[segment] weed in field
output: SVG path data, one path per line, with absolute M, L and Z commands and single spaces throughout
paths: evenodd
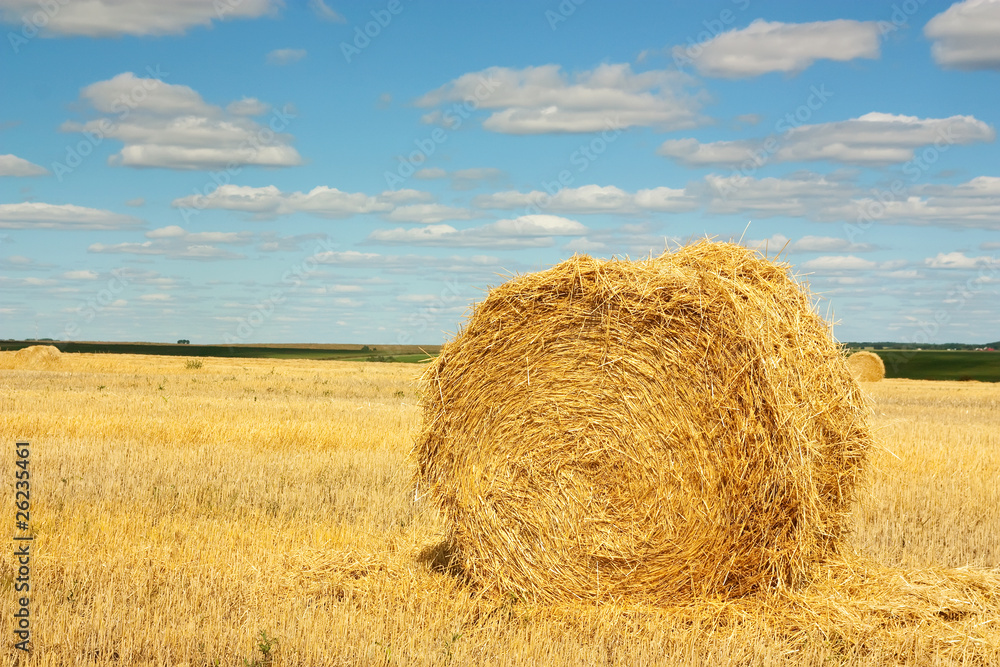
M 275 657 L 273 651 L 276 643 L 276 639 L 268 636 L 266 630 L 260 630 L 257 648 L 261 655 L 259 659 L 248 660 L 244 658 L 244 663 L 245 667 L 267 667 L 272 665 Z

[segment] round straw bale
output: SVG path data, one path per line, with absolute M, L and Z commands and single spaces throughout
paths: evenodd
M 816 564 L 837 553 L 856 481 L 871 443 L 866 402 L 825 322 L 813 311 L 809 295 L 787 275 L 787 268 L 738 245 L 703 241 L 646 261 L 601 261 L 579 255 L 539 273 L 521 275 L 491 290 L 424 375 L 423 426 L 414 448 L 417 482 L 446 517 L 452 561 L 474 584 L 546 601 L 632 597 L 668 601 L 695 595 L 728 596 L 804 584 Z
M 847 360 L 848 367 L 853 376 L 859 381 L 866 382 L 875 382 L 879 381 L 885 377 L 885 368 L 884 363 L 880 356 L 874 353 L 862 350 L 850 355 Z
M 19 365 L 31 367 L 44 367 L 49 366 L 60 361 L 62 352 L 56 347 L 51 345 L 34 345 L 17 350 L 14 355 Z

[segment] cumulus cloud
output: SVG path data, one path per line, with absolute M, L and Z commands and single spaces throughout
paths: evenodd
M 409 229 L 377 230 L 368 237 L 369 241 L 385 244 L 437 246 L 442 247 L 482 247 L 501 248 L 546 247 L 554 244 L 553 236 L 581 236 L 587 233 L 588 228 L 576 221 L 552 215 L 527 215 L 512 219 L 504 219 L 484 226 L 461 230 L 448 225 L 432 225 Z
M 5 176 L 22 177 L 39 176 L 49 174 L 48 170 L 29 161 L 11 154 L 0 155 L 0 177 Z
M 499 258 L 487 255 L 467 255 L 443 257 L 410 254 L 404 255 L 388 255 L 355 251 L 324 251 L 311 256 L 317 263 L 359 269 L 376 269 L 387 272 L 404 274 L 427 273 L 439 275 L 443 272 L 451 273 L 476 274 L 485 277 L 493 276 L 501 267 Z
M 114 213 L 110 211 L 66 204 L 58 205 L 36 202 L 25 202 L 14 204 L 0 204 L 0 228 L 17 229 L 63 229 L 114 230 L 138 227 L 143 223 L 140 219 L 131 216 Z
M 156 77 L 140 78 L 130 71 L 88 86 L 81 91 L 81 100 L 105 116 L 85 122 L 68 121 L 60 128 L 67 132 L 87 132 L 121 141 L 124 145 L 121 151 L 109 158 L 111 164 L 132 167 L 155 167 L 187 170 L 228 168 L 234 165 L 253 165 L 273 167 L 295 166 L 302 162 L 300 155 L 291 145 L 292 137 L 280 131 L 296 117 L 289 109 L 275 110 L 267 123 L 261 124 L 250 117 L 264 113 L 268 107 L 256 99 L 246 98 L 229 105 L 226 110 L 205 102 L 198 93 L 188 86 L 167 83 Z
M 439 223 L 446 220 L 467 220 L 480 216 L 477 212 L 464 208 L 453 207 L 435 203 L 415 204 L 401 206 L 384 215 L 385 220 L 397 222 L 409 222 L 430 224 Z
M 111 244 L 93 243 L 88 248 L 88 252 L 112 254 L 156 255 L 174 259 L 211 260 L 226 259 L 244 259 L 245 255 L 217 247 L 222 244 L 235 245 L 247 245 L 253 242 L 255 236 L 250 232 L 189 232 L 180 226 L 172 225 L 145 232 L 148 241 Z
M 663 71 L 633 72 L 629 64 L 605 64 L 569 77 L 557 64 L 529 67 L 520 70 L 498 67 L 465 74 L 443 86 L 420 97 L 416 102 L 417 106 L 428 108 L 442 107 L 424 117 L 426 122 L 439 122 L 455 128 L 468 114 L 466 100 L 474 100 L 473 109 L 494 110 L 482 123 L 486 130 L 511 134 L 531 134 L 577 132 L 598 132 L 642 126 L 670 129 L 693 127 L 701 121 L 698 101 L 682 89 L 690 80 L 679 72 Z
M 851 255 L 845 256 L 823 256 L 807 261 L 800 266 L 804 269 L 810 270 L 833 271 L 874 269 L 878 267 L 877 263 L 873 261 L 864 259 Z
M 158 255 L 176 259 L 203 260 L 236 259 L 245 259 L 245 255 L 233 252 L 205 244 L 185 244 L 181 246 L 161 242 L 148 241 L 140 243 L 132 242 L 110 244 L 94 243 L 87 248 L 88 252 L 110 254 Z
M 872 112 L 850 120 L 791 128 L 779 136 L 770 138 L 702 143 L 690 138 L 665 141 L 657 152 L 688 166 L 722 165 L 735 167 L 749 163 L 755 167 L 765 163 L 808 161 L 825 161 L 871 166 L 906 162 L 914 158 L 914 150 L 922 146 L 966 144 L 994 141 L 996 133 L 988 124 L 971 116 L 921 119 L 916 117 Z
M 46 4 L 33 0 L 5 0 L 0 6 L 0 21 L 17 25 L 25 21 L 40 28 L 42 34 L 48 36 L 60 36 L 115 37 L 125 35 L 156 35 L 181 34 L 196 26 L 210 26 L 215 21 L 256 18 L 267 15 L 274 15 L 283 4 L 282 0 L 220 0 L 213 2 L 202 0 L 172 0 L 166 3 L 159 0 L 77 0 L 72 2 L 61 0 L 56 4 L 58 11 L 44 11 Z M 32 18 L 41 11 L 47 18 L 44 24 Z
M 967 0 L 952 5 L 945 11 L 933 17 L 924 28 L 924 35 L 933 41 L 932 52 L 935 61 L 942 67 L 967 70 L 1000 69 L 1000 0 Z
M 870 244 L 861 244 L 852 242 L 845 238 L 809 235 L 793 240 L 782 234 L 776 234 L 766 239 L 745 241 L 743 245 L 766 252 L 771 255 L 782 250 L 788 253 L 845 252 L 866 252 L 876 250 L 876 247 Z
M 589 254 L 593 253 L 606 252 L 609 248 L 608 244 L 601 241 L 593 240 L 587 237 L 579 237 L 571 240 L 563 245 L 563 249 L 574 253 Z
M 235 210 L 253 214 L 258 218 L 267 219 L 301 212 L 328 218 L 343 218 L 358 214 L 375 213 L 388 213 L 401 204 L 430 200 L 429 194 L 413 190 L 386 191 L 376 196 L 370 196 L 363 193 L 349 193 L 325 186 L 318 186 L 307 192 L 283 192 L 275 186 L 252 187 L 246 186 L 222 185 L 209 195 L 192 195 L 174 200 L 171 206 L 179 208 Z
M 306 49 L 277 49 L 267 53 L 266 60 L 268 64 L 281 66 L 291 64 L 301 60 L 306 57 L 307 53 Z
M 246 98 L 227 104 L 226 111 L 234 115 L 249 116 L 256 116 L 264 114 L 270 110 L 270 106 L 254 98 Z
M 830 176 L 811 173 L 804 173 L 794 177 L 780 178 L 770 177 L 758 179 L 737 174 L 726 176 L 708 174 L 704 180 L 706 191 L 703 196 L 707 201 L 707 208 L 710 213 L 749 213 L 756 217 L 784 216 L 823 219 L 823 212 L 832 208 L 842 207 L 845 201 L 858 194 L 858 189 L 852 183 L 834 180 Z
M 623 214 L 653 211 L 668 212 L 688 211 L 697 207 L 698 202 L 684 190 L 662 187 L 641 190 L 631 193 L 614 186 L 585 185 L 577 188 L 562 188 L 554 196 L 542 191 L 519 192 L 515 191 L 506 191 L 475 197 L 472 204 L 482 209 L 537 209 L 552 213 L 586 214 L 591 213 L 616 213 Z
M 100 275 L 91 270 L 74 270 L 72 271 L 67 271 L 62 274 L 64 278 L 71 280 L 96 280 Z
M 872 197 L 857 197 L 836 212 L 843 217 L 850 219 L 876 219 L 881 222 L 917 225 L 934 225 L 952 227 L 981 228 L 1000 231 L 1000 177 L 979 176 L 959 185 L 924 185 L 911 188 L 905 196 L 876 199 Z
M 925 259 L 925 263 L 929 268 L 944 269 L 973 269 L 993 267 L 1000 267 L 1000 261 L 993 257 L 984 256 L 976 257 L 970 257 L 961 252 L 952 252 L 948 253 L 940 253 L 934 257 Z
M 791 23 L 773 22 L 757 19 L 744 29 L 733 29 L 695 46 L 677 46 L 673 48 L 674 61 L 682 63 L 691 61 L 700 74 L 713 77 L 734 78 L 754 77 L 770 72 L 800 72 L 821 59 L 845 61 L 861 58 L 873 59 L 880 57 L 879 31 L 876 23 L 841 19 L 808 23 Z

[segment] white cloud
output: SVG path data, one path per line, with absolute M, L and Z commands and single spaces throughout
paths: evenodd
M 688 166 L 722 165 L 737 166 L 748 164 L 757 167 L 762 159 L 767 163 L 820 160 L 861 165 L 882 165 L 905 162 L 914 158 L 914 149 L 928 145 L 951 145 L 993 141 L 996 133 L 988 124 L 971 116 L 955 116 L 937 119 L 921 119 L 916 117 L 872 112 L 854 119 L 814 125 L 805 125 L 790 129 L 778 136 L 765 139 L 742 140 L 701 143 L 692 138 L 665 141 L 657 152 Z M 755 156 L 766 156 L 754 162 Z
M 145 199 L 141 197 L 130 199 L 125 202 L 125 205 L 131 207 L 142 207 L 145 203 Z
M 506 175 L 505 171 L 495 168 L 479 167 L 457 170 L 450 173 L 440 168 L 426 168 L 418 170 L 414 175 L 415 178 L 430 180 L 449 178 L 453 189 L 458 190 L 470 190 L 481 186 L 485 183 L 495 183 L 504 179 Z
M 74 270 L 62 273 L 63 277 L 72 280 L 96 280 L 99 276 L 96 272 L 89 270 Z
M 838 20 L 803 23 L 768 22 L 758 18 L 744 29 L 733 29 L 695 46 L 678 46 L 673 49 L 675 61 L 683 63 L 690 59 L 700 74 L 713 77 L 740 78 L 757 76 L 770 72 L 800 72 L 821 59 L 845 61 L 861 58 L 878 58 L 880 54 L 879 43 L 879 31 L 876 23 L 850 20 Z
M 792 177 L 755 179 L 738 175 L 722 176 L 711 174 L 705 177 L 705 192 L 700 193 L 708 202 L 707 210 L 711 213 L 746 213 L 756 217 L 790 216 L 819 221 L 875 221 L 888 224 L 923 225 L 1000 230 L 1000 177 L 980 176 L 958 185 L 917 185 L 896 193 L 886 190 L 873 197 L 868 189 L 863 190 L 851 181 L 828 175 L 805 172 Z
M 384 216 L 386 220 L 397 222 L 411 222 L 431 224 L 449 220 L 467 220 L 478 217 L 477 213 L 469 209 L 452 207 L 435 203 L 415 204 L 403 206 L 396 208 Z
M 264 114 L 270 110 L 270 106 L 255 98 L 244 97 L 240 100 L 232 102 L 226 106 L 226 111 L 232 114 L 242 116 L 256 116 Z
M 456 190 L 471 190 L 489 183 L 496 183 L 504 179 L 506 175 L 504 171 L 496 168 L 480 167 L 482 168 L 471 168 L 453 171 L 450 175 L 452 188 Z
M 172 225 L 166 227 L 158 228 L 145 233 L 146 237 L 152 239 L 171 239 L 191 243 L 219 243 L 241 245 L 251 244 L 255 235 L 251 232 L 189 232 L 180 226 Z
M 65 35 L 79 35 L 91 37 L 115 37 L 123 35 L 157 35 L 180 34 L 195 26 L 209 26 L 216 20 L 246 19 L 275 14 L 284 3 L 280 0 L 220 0 L 213 2 L 202 0 L 172 0 L 166 3 L 159 0 L 59 0 L 50 4 L 58 8 L 53 11 L 45 9 L 48 5 L 37 0 L 5 0 L 0 7 L 0 20 L 7 23 L 21 24 L 23 19 L 34 25 L 41 25 L 41 33 L 48 36 Z M 44 24 L 31 18 L 40 13 L 47 17 Z
M 552 215 L 528 215 L 513 219 L 505 219 L 486 225 L 458 231 L 449 225 L 431 225 L 411 229 L 376 230 L 368 237 L 369 241 L 392 245 L 397 244 L 448 247 L 483 247 L 500 248 L 545 247 L 554 245 L 553 236 L 580 236 L 587 233 L 588 228 L 578 222 Z
M 403 294 L 397 296 L 395 300 L 410 303 L 428 303 L 436 301 L 440 299 L 440 296 L 435 294 Z
M 279 131 L 295 117 L 288 109 L 273 112 L 274 117 L 263 125 L 248 117 L 268 108 L 259 101 L 250 97 L 230 104 L 228 110 L 206 103 L 197 92 L 187 86 L 167 83 L 156 77 L 142 78 L 129 71 L 90 85 L 81 90 L 81 98 L 99 112 L 112 115 L 84 122 L 67 121 L 60 129 L 67 132 L 90 132 L 121 141 L 124 145 L 120 152 L 108 158 L 111 164 L 133 167 L 156 167 L 187 170 L 228 168 L 235 164 L 275 167 L 295 166 L 302 162 L 300 155 L 291 145 L 292 137 Z
M 585 254 L 608 251 L 609 247 L 606 243 L 599 241 L 592 240 L 586 237 L 579 237 L 581 238 L 572 239 L 563 246 L 563 249 L 571 252 Z
M 362 269 L 376 269 L 392 273 L 412 274 L 417 273 L 429 273 L 437 275 L 448 272 L 453 273 L 476 274 L 484 278 L 494 276 L 501 266 L 500 261 L 497 257 L 484 255 L 468 255 L 444 257 L 438 257 L 419 255 L 384 255 L 377 253 L 366 253 L 355 251 L 325 251 L 315 254 L 312 258 L 318 263 Z
M 451 173 L 451 178 L 459 180 L 492 180 L 501 178 L 505 175 L 502 170 L 495 168 L 481 167 L 479 168 L 472 168 L 457 170 Z
M 39 176 L 49 174 L 48 170 L 29 161 L 11 154 L 0 155 L 0 177 L 5 176 L 22 177 Z
M 978 257 L 969 257 L 961 252 L 952 252 L 948 253 L 940 253 L 934 257 L 925 259 L 925 263 L 929 268 L 944 269 L 974 269 L 986 267 L 1000 267 L 1000 261 L 993 257 L 982 256 Z
M 447 176 L 447 172 L 443 169 L 439 168 L 423 168 L 414 173 L 414 177 L 420 179 L 426 179 L 428 180 L 445 178 Z
M 71 205 L 58 205 L 36 202 L 25 202 L 14 204 L 0 204 L 0 228 L 17 229 L 66 229 L 111 230 L 133 228 L 141 225 L 142 221 L 135 217 L 114 213 L 110 211 Z
M 850 183 L 833 180 L 828 176 L 811 173 L 806 173 L 796 177 L 780 178 L 771 177 L 759 179 L 736 174 L 727 176 L 710 174 L 704 178 L 707 187 L 708 211 L 712 213 L 749 213 L 756 217 L 784 216 L 823 219 L 823 212 L 830 207 L 840 207 L 859 191 Z
M 324 0 L 308 0 L 308 6 L 317 17 L 323 20 L 338 23 L 347 23 L 346 18 L 325 4 Z
M 169 294 L 165 293 L 152 293 L 148 294 L 144 294 L 139 296 L 139 300 L 150 302 L 165 302 L 173 300 L 173 296 Z
M 807 235 L 794 241 L 781 234 L 776 234 L 767 239 L 745 241 L 743 245 L 766 252 L 770 255 L 783 250 L 789 253 L 828 252 L 861 252 L 872 251 L 877 248 L 869 244 L 862 244 L 854 243 L 845 238 Z
M 925 26 L 924 35 L 933 41 L 932 52 L 935 61 L 942 67 L 967 70 L 990 69 L 1000 69 L 1000 0 L 968 0 L 951 5 L 946 11 L 934 16 Z
M 51 279 L 34 277 L 34 276 L 22 278 L 12 278 L 0 275 L 0 288 L 7 285 L 16 286 L 43 287 L 49 287 L 58 285 L 58 281 Z
M 596 132 L 642 126 L 670 129 L 693 127 L 701 121 L 697 112 L 699 103 L 681 90 L 690 79 L 679 73 L 668 71 L 632 72 L 630 64 L 605 64 L 569 77 L 555 64 L 517 70 L 499 67 L 465 74 L 445 85 L 424 95 L 416 101 L 417 106 L 433 108 L 452 102 L 456 107 L 470 99 L 475 100 L 477 109 L 496 109 L 482 124 L 485 129 L 508 134 L 534 134 L 558 132 Z M 424 116 L 427 122 L 440 122 L 451 128 L 462 122 L 462 117 L 450 106 Z
M 927 185 L 911 188 L 907 196 L 895 197 L 882 197 L 883 202 L 871 197 L 860 197 L 851 201 L 836 213 L 847 219 L 874 219 L 880 222 L 919 225 L 936 225 L 946 227 L 962 227 L 1000 230 L 1000 177 L 979 176 L 959 185 Z
M 920 272 L 914 269 L 910 269 L 908 270 L 904 270 L 890 271 L 881 275 L 881 277 L 901 280 L 912 280 L 920 278 L 921 276 Z
M 206 260 L 233 259 L 244 259 L 245 255 L 232 252 L 206 244 L 179 244 L 161 241 L 130 242 L 111 244 L 94 243 L 87 247 L 88 252 L 110 254 L 159 255 L 175 259 Z
M 114 253 L 144 255 L 158 255 L 176 259 L 210 260 L 225 259 L 243 259 L 245 255 L 220 248 L 213 244 L 247 245 L 253 242 L 255 236 L 250 232 L 190 232 L 178 226 L 167 226 L 146 232 L 145 236 L 152 240 L 141 242 L 130 242 L 107 245 L 100 243 L 91 244 L 88 248 L 88 252 L 99 253 Z
M 833 271 L 873 269 L 879 265 L 873 261 L 863 259 L 852 255 L 846 256 L 822 256 L 808 261 L 802 264 L 801 268 L 809 270 Z
M 306 57 L 307 53 L 306 49 L 277 49 L 267 53 L 266 60 L 268 64 L 282 66 L 294 63 L 299 61 Z
M 538 209 L 553 213 L 581 214 L 586 213 L 634 213 L 646 211 L 678 212 L 691 210 L 697 207 L 697 201 L 683 190 L 664 187 L 640 190 L 632 194 L 614 186 L 585 185 L 577 188 L 562 188 L 554 196 L 542 191 L 521 192 L 515 191 L 506 191 L 475 197 L 473 203 L 476 207 L 487 209 Z
M 387 191 L 377 196 L 370 196 L 363 193 L 349 193 L 325 186 L 318 186 L 307 192 L 283 192 L 274 186 L 252 187 L 246 186 L 222 185 L 209 195 L 193 195 L 173 200 L 172 207 L 180 208 L 235 210 L 253 214 L 260 219 L 295 213 L 306 213 L 328 218 L 343 218 L 359 214 L 376 213 L 389 213 L 405 202 L 424 201 L 431 195 L 414 190 Z

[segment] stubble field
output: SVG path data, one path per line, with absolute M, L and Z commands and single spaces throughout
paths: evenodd
M 0 430 L 4 449 L 0 575 L 0 640 L 4 659 L 27 665 L 388 665 L 773 664 L 777 665 L 1000 664 L 1000 384 L 890 380 L 869 384 L 880 450 L 873 454 L 864 502 L 855 512 L 857 558 L 834 565 L 807 590 L 727 602 L 704 600 L 661 609 L 637 604 L 539 605 L 515 597 L 481 596 L 446 567 L 445 526 L 412 486 L 408 452 L 420 422 L 416 378 L 422 367 L 411 365 L 254 359 L 204 359 L 200 367 L 185 358 L 76 354 L 26 367 L 10 353 L 0 353 Z M 36 536 L 31 567 L 32 652 L 29 657 L 14 649 L 14 443 L 18 438 L 31 441 L 31 527 Z

